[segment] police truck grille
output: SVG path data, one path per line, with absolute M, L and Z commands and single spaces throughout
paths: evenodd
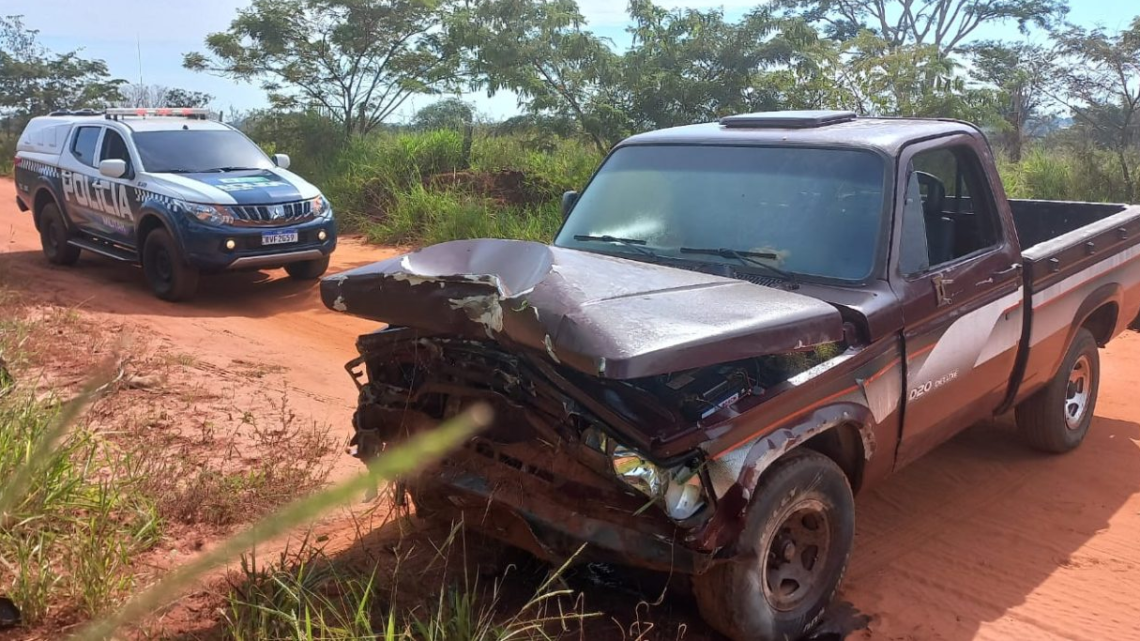
M 313 217 L 312 201 L 306 200 L 287 203 L 267 205 L 235 205 L 229 206 L 235 217 L 235 225 L 244 226 L 270 226 L 296 223 Z

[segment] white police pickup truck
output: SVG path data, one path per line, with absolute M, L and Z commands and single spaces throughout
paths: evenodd
M 84 250 L 121 260 L 141 263 L 150 286 L 159 298 L 172 301 L 189 299 L 196 291 L 200 273 L 283 267 L 293 279 L 316 279 L 326 271 L 337 237 L 330 204 L 315 187 L 287 170 L 290 158 L 282 153 L 271 158 L 237 129 L 208 118 L 207 109 L 167 109 L 118 109 L 57 112 L 31 120 L 19 139 L 14 161 L 18 208 L 32 212 L 47 260 L 60 265 L 73 265 Z

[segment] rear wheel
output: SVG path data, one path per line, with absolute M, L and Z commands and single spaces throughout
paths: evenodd
M 1099 387 L 1099 355 L 1097 342 L 1087 329 L 1081 328 L 1077 333 L 1061 366 L 1051 382 L 1043 389 L 1017 407 L 1016 414 L 1018 426 L 1029 444 L 1036 449 L 1052 453 L 1065 453 L 1078 447 L 1086 437 L 1092 420 Z
M 299 280 L 310 280 L 318 278 L 324 274 L 327 270 L 330 262 L 329 257 L 327 256 L 317 259 L 288 264 L 284 268 L 291 278 Z
M 197 290 L 200 272 L 187 264 L 173 239 L 165 229 L 157 229 L 147 235 L 144 245 L 142 261 L 146 277 L 155 295 L 161 299 L 173 302 L 181 301 L 191 298 Z
M 761 479 L 758 492 L 748 510 L 745 527 L 739 539 L 733 557 L 694 577 L 694 592 L 703 618 L 720 632 L 737 641 L 798 639 L 816 625 L 833 597 L 845 571 L 854 536 L 854 500 L 846 475 L 831 459 L 814 451 L 803 449 L 776 463 Z
M 69 236 L 65 222 L 60 211 L 56 205 L 51 203 L 44 205 L 40 213 L 40 232 L 43 251 L 48 260 L 53 264 L 70 266 L 76 263 L 82 250 L 67 243 Z

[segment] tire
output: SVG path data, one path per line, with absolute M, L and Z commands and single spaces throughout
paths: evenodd
M 780 641 L 800 639 L 818 623 L 843 578 L 854 539 L 854 499 L 846 474 L 829 458 L 806 448 L 786 456 L 764 474 L 748 510 L 745 526 L 735 547 L 733 556 L 693 579 L 694 593 L 703 619 L 718 631 L 736 641 Z
M 197 291 L 199 276 L 198 270 L 188 265 L 176 243 L 166 229 L 156 229 L 145 237 L 142 259 L 143 267 L 147 280 L 156 296 L 161 299 L 172 302 L 184 301 L 192 297 Z
M 1058 371 L 1050 383 L 1016 408 L 1016 421 L 1026 441 L 1034 448 L 1049 453 L 1066 453 L 1078 447 L 1086 437 L 1093 417 L 1099 388 L 1099 355 L 1097 342 L 1087 329 L 1081 328 L 1077 333 Z
M 49 262 L 53 264 L 66 266 L 75 265 L 82 251 L 77 247 L 68 244 L 69 235 L 65 221 L 57 205 L 49 203 L 44 206 L 40 213 L 40 232 L 43 251 Z
M 327 271 L 330 260 L 328 256 L 317 259 L 287 264 L 284 268 L 290 277 L 296 280 L 312 280 L 320 277 Z

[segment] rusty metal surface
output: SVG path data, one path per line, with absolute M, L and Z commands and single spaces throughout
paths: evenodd
M 844 339 L 840 316 L 835 307 L 810 297 L 722 277 L 529 242 L 501 240 L 454 241 L 326 278 L 321 285 L 322 300 L 332 309 L 388 323 L 457 336 L 495 340 L 506 345 L 522 346 L 545 354 L 549 360 L 595 376 L 622 379 L 650 376 L 762 355 L 792 351 Z

